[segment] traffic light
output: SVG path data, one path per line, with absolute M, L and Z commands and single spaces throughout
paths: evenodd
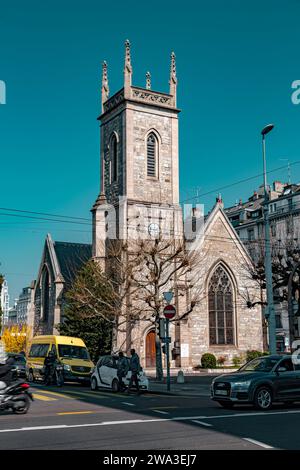
M 165 338 L 166 334 L 165 320 L 164 318 L 160 318 L 159 321 L 159 337 L 161 338 Z

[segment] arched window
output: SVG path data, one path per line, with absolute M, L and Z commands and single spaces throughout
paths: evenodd
M 117 181 L 118 166 L 117 145 L 117 139 L 115 134 L 113 134 L 111 140 L 110 146 L 111 174 L 111 180 L 112 182 Z
M 49 303 L 50 297 L 49 280 L 50 282 L 48 269 L 45 267 L 43 272 L 42 279 L 42 315 L 43 321 L 48 321 L 49 315 Z
M 209 306 L 209 327 L 210 345 L 217 345 L 234 344 L 235 341 L 234 336 L 234 323 L 233 300 L 233 287 L 228 275 L 222 266 L 219 265 L 216 269 L 211 278 L 209 284 L 208 292 Z
M 152 177 L 156 177 L 157 175 L 157 164 L 158 144 L 157 139 L 154 133 L 150 133 L 147 138 L 147 176 Z

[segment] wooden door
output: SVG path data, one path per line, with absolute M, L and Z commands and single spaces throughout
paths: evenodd
M 146 341 L 146 367 L 150 368 L 155 367 L 156 363 L 155 344 L 155 332 L 156 331 L 152 330 L 147 334 Z

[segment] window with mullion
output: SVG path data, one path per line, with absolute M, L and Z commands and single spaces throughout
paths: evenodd
M 209 285 L 208 294 L 209 316 L 209 329 L 210 345 L 217 345 L 234 344 L 233 306 L 233 298 L 231 282 L 226 272 L 222 266 L 218 266 L 218 267 L 212 276 Z
M 150 133 L 147 139 L 147 176 L 150 177 L 156 177 L 157 175 L 157 148 L 158 148 L 156 136 L 152 133 Z
M 117 139 L 115 134 L 114 133 L 111 139 L 111 182 L 113 182 L 117 181 L 118 165 L 118 156 Z

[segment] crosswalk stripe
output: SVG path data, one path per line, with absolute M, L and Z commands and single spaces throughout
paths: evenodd
M 72 391 L 74 390 L 68 392 L 72 395 L 85 396 L 90 398 L 94 398 L 98 397 L 103 398 L 108 398 L 107 396 L 95 393 L 90 393 L 86 392 Z M 75 398 L 77 397 L 72 397 Z
M 78 411 L 76 412 L 61 412 L 56 414 L 59 415 L 73 415 L 86 414 L 90 414 L 94 412 L 90 411 Z
M 47 396 L 34 393 L 33 394 L 33 398 L 38 400 L 45 401 L 57 401 L 57 398 L 47 397 Z
M 62 397 L 67 399 L 71 399 L 74 398 L 69 395 L 67 395 L 63 393 L 58 393 L 46 390 L 40 390 L 39 388 L 39 393 L 43 393 L 47 395 L 49 395 L 47 394 L 59 397 Z

